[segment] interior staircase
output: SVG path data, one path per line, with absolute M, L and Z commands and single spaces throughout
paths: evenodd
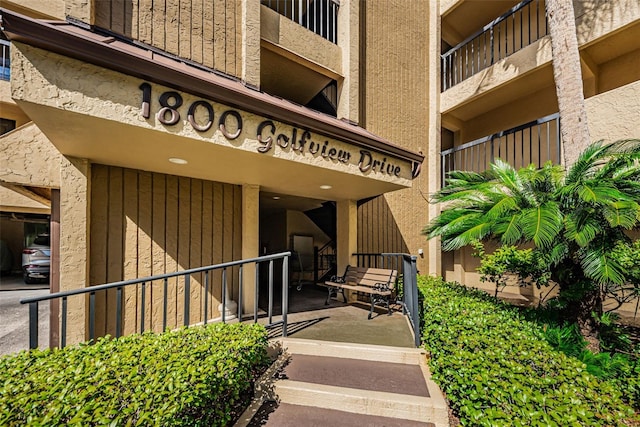
M 431 381 L 424 350 L 418 349 L 285 338 L 278 341 L 282 351 L 275 362 L 256 387 L 256 397 L 252 405 L 236 424 L 237 427 L 252 426 L 373 426 L 400 427 L 425 426 L 440 427 L 449 426 L 448 411 L 440 389 Z

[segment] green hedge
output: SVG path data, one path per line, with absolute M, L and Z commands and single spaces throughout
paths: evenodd
M 250 392 L 254 376 L 267 362 L 267 333 L 260 325 L 233 325 L 215 324 L 204 327 L 196 327 L 158 334 L 148 333 L 114 339 L 102 338 L 92 345 L 80 345 L 57 350 L 37 350 L 0 358 L 0 426 L 33 425 L 160 425 L 164 426 L 189 425 L 223 426 L 229 422 L 233 408 L 237 407 L 240 398 Z
M 431 356 L 430 364 L 434 379 L 444 391 L 452 407 L 463 425 L 506 426 L 598 426 L 631 425 L 637 420 L 633 410 L 622 401 L 620 392 L 610 384 L 599 380 L 587 372 L 584 364 L 552 349 L 543 337 L 537 324 L 524 320 L 516 308 L 497 302 L 483 292 L 470 290 L 460 285 L 445 283 L 438 279 L 421 277 L 418 283 L 423 303 L 423 341 Z

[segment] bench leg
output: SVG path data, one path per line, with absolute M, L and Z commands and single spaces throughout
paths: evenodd
M 374 299 L 372 294 L 371 299 L 371 304 L 370 311 L 368 316 L 368 320 L 371 320 L 372 316 L 374 310 L 375 298 Z
M 386 303 L 388 312 L 388 316 L 391 316 L 392 314 L 391 310 L 390 309 L 390 298 L 388 298 L 390 297 L 386 298 Z
M 327 287 L 328 291 L 328 295 L 326 301 L 325 300 L 325 305 L 329 305 L 330 299 L 332 295 L 333 291 L 334 293 L 335 291 L 337 296 L 337 291 L 334 289 L 330 287 Z

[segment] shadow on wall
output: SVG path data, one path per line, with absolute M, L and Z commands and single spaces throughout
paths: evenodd
M 405 253 L 409 252 L 408 246 L 404 239 L 392 212 L 384 196 L 380 196 L 370 199 L 364 200 L 358 203 L 357 211 L 358 221 L 358 232 L 357 253 L 380 253 L 384 252 Z

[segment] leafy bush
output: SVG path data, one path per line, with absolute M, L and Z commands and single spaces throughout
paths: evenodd
M 263 327 L 259 326 L 213 324 L 203 327 L 194 327 L 161 334 L 148 333 L 123 337 L 118 339 L 102 338 L 92 345 L 85 344 L 53 350 L 34 350 L 0 358 L 0 425 L 160 425 L 165 426 L 188 425 L 226 425 L 230 420 L 232 410 L 242 396 L 251 391 L 251 385 L 255 374 L 267 361 L 267 335 Z
M 621 392 L 608 382 L 601 381 L 586 371 L 586 365 L 551 348 L 537 324 L 528 321 L 514 308 L 498 302 L 483 292 L 471 290 L 459 285 L 443 282 L 438 279 L 421 277 L 419 281 L 419 288 L 424 298 L 423 325 L 423 341 L 431 356 L 430 364 L 434 380 L 440 385 L 463 425 L 510 426 L 533 425 L 538 426 L 599 426 L 628 425 L 638 421 L 632 409 L 622 401 Z

